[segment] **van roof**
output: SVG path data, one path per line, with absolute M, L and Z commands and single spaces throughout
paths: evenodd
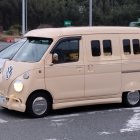
M 25 33 L 25 37 L 36 37 L 51 38 L 65 36 L 75 35 L 92 34 L 104 33 L 108 33 L 115 34 L 113 33 L 121 34 L 119 33 L 130 34 L 134 34 L 132 33 L 139 34 L 140 32 L 140 28 L 136 27 L 113 27 L 107 26 L 109 27 L 94 26 L 96 27 L 92 26 L 94 27 L 72 27 L 56 28 L 49 28 L 37 29 L 30 31 L 26 34 Z

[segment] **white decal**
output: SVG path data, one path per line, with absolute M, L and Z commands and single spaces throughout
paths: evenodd
M 6 72 L 6 77 L 5 77 L 7 81 L 9 79 L 12 74 L 13 70 L 13 67 L 11 66 L 9 66 Z

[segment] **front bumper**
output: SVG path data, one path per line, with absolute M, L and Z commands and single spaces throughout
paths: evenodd
M 21 100 L 12 96 L 8 97 L 4 96 L 0 94 L 0 106 L 1 106 L 10 110 L 13 110 L 21 112 L 25 112 L 26 107 L 25 104 L 23 104 Z

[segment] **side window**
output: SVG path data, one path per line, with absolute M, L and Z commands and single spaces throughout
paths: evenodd
M 97 57 L 101 55 L 100 45 L 100 41 L 98 40 L 94 40 L 90 42 L 92 43 L 91 44 L 92 56 L 93 56 Z
M 112 49 L 111 40 L 103 40 L 103 51 L 105 56 L 113 55 L 112 54 Z
M 123 50 L 125 55 L 127 55 L 131 54 L 131 49 L 130 40 L 128 39 L 124 39 L 123 42 Z
M 60 63 L 64 63 L 75 62 L 79 60 L 79 40 L 77 39 L 73 40 L 66 40 L 59 43 L 53 51 L 53 55 L 56 55 L 57 59 L 53 60 L 53 63 L 57 64 Z
M 135 54 L 140 54 L 140 43 L 138 39 L 134 39 L 132 40 L 133 46 L 134 55 Z

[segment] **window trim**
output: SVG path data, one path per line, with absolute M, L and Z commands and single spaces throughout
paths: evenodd
M 79 50 L 79 57 L 77 61 L 73 61 L 76 62 L 78 62 L 80 57 L 80 41 L 82 37 L 80 36 L 77 36 L 73 37 L 68 37 L 60 38 L 53 47 L 51 51 L 50 50 L 50 54 L 53 54 L 54 51 L 60 43 L 68 41 L 69 42 L 70 41 L 77 40 L 79 44 L 78 48 Z M 54 63 L 57 64 L 64 64 L 68 62 L 64 62 L 62 63 Z M 69 62 L 67 63 L 71 63 L 73 62 Z
M 53 47 L 51 51 L 50 52 L 51 55 L 55 49 L 61 42 L 75 40 L 81 40 L 83 38 L 80 36 L 77 36 L 73 37 L 68 37 L 60 38 Z M 80 48 L 80 43 L 79 46 Z

